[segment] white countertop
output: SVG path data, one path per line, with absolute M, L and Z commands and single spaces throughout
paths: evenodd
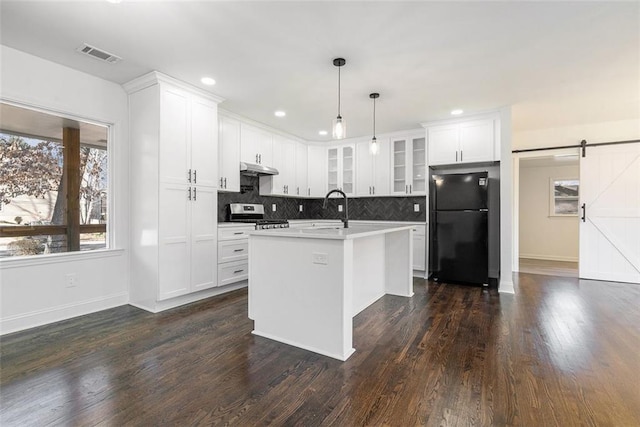
M 344 229 L 342 223 L 334 225 L 279 229 L 257 230 L 251 231 L 247 234 L 251 236 L 288 237 L 299 238 L 322 239 L 345 240 L 371 236 L 386 233 L 412 229 L 412 224 L 400 225 L 393 225 L 353 224 L 349 223 L 349 228 Z

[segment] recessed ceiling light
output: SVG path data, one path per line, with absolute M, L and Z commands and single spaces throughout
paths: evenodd
M 325 130 L 321 130 L 317 133 L 322 136 L 326 136 L 328 133 L 329 132 Z
M 275 116 L 280 117 L 284 117 L 286 116 L 286 112 L 279 110 L 274 112 Z
M 451 111 L 451 114 L 454 115 L 461 115 L 464 111 L 461 109 L 455 109 Z
M 216 81 L 212 78 L 208 77 L 203 77 L 202 79 L 201 77 L 201 82 L 206 85 L 210 86 L 215 85 Z

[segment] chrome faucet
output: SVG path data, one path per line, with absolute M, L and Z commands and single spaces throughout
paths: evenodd
M 342 195 L 345 201 L 345 216 L 343 220 L 342 218 L 343 225 L 344 223 L 344 228 L 348 228 L 348 199 L 345 193 L 339 189 L 335 189 L 330 191 L 326 194 L 323 204 L 323 209 L 327 208 L 328 199 L 330 195 L 334 193 L 338 193 Z

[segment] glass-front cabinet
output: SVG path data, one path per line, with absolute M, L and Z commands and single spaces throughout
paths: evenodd
M 426 149 L 425 136 L 405 136 L 392 138 L 392 181 L 391 185 L 393 194 L 419 195 L 426 194 Z
M 327 177 L 328 191 L 336 189 L 340 189 L 348 195 L 354 194 L 354 180 L 355 174 L 354 167 L 355 163 L 354 158 L 355 151 L 353 145 L 343 145 L 345 146 L 332 147 L 327 149 Z

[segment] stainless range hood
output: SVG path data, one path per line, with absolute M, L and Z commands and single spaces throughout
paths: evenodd
M 276 169 L 271 167 L 265 166 L 258 164 L 254 164 L 250 163 L 240 162 L 240 173 L 246 175 L 252 176 L 267 175 L 278 175 L 279 171 Z

